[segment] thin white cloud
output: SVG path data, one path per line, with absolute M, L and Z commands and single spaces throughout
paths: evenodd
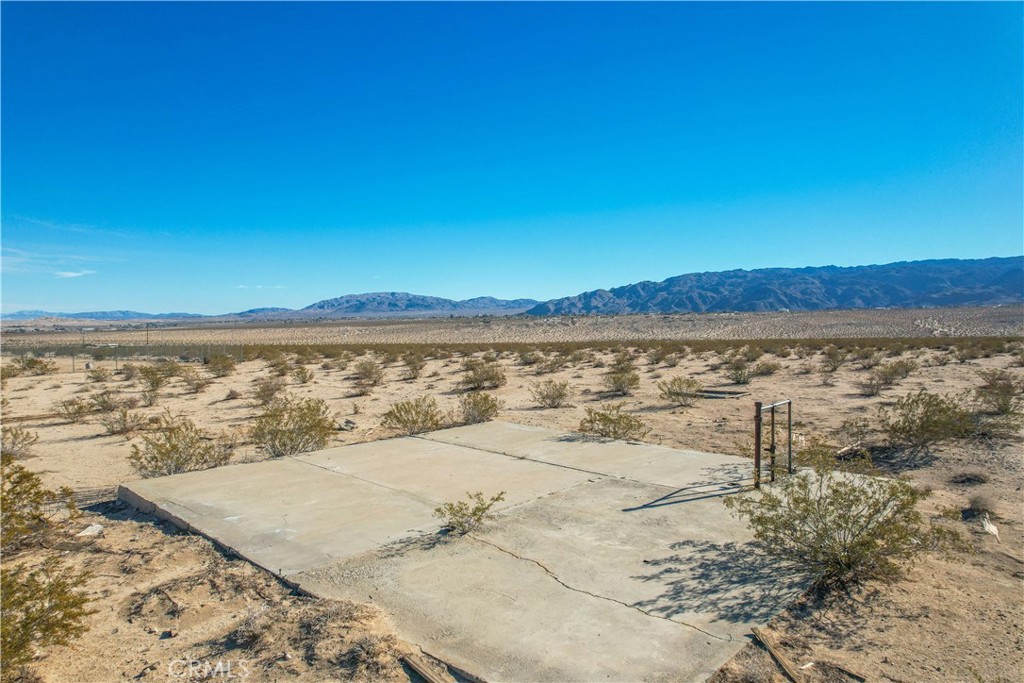
M 59 271 L 54 274 L 56 278 L 64 279 L 71 278 L 76 278 L 84 276 L 96 274 L 96 271 L 88 270 L 83 270 L 81 271 Z
M 241 284 L 236 286 L 237 289 L 256 289 L 260 290 L 265 289 L 286 289 L 286 286 L 278 285 L 247 285 Z
M 82 265 L 105 262 L 110 263 L 120 261 L 115 258 L 91 256 L 82 254 L 52 252 L 46 253 L 5 246 L 0 251 L 3 269 L 7 273 L 40 274 L 49 274 L 57 272 L 79 272 L 76 267 L 80 269 Z M 86 274 L 93 274 L 93 270 Z

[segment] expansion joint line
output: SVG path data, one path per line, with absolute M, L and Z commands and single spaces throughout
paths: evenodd
M 566 589 L 617 604 L 639 612 L 649 617 L 660 619 L 684 626 L 721 641 L 729 642 L 733 640 L 732 636 L 723 637 L 704 630 L 689 623 L 651 612 L 619 600 L 568 585 L 563 581 L 546 566 L 538 560 L 521 556 L 492 542 L 485 540 L 471 534 L 466 534 L 467 537 L 500 551 L 519 560 L 531 563 L 537 566 L 555 581 Z

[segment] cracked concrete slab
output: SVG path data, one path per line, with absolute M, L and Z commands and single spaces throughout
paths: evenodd
M 724 509 L 720 500 L 749 482 L 750 463 L 742 458 L 618 442 L 585 441 L 544 429 L 493 422 L 413 437 L 341 447 L 290 458 L 131 483 L 121 488 L 122 499 L 207 535 L 317 595 L 372 602 L 389 613 L 401 637 L 488 681 L 703 680 L 744 645 L 751 626 L 764 623 L 800 590 L 800 585 L 749 551 L 750 532 Z M 432 508 L 476 490 L 489 494 L 507 491 L 496 520 L 466 538 L 440 536 Z

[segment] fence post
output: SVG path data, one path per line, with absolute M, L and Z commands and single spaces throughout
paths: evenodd
M 793 408 L 792 400 L 790 400 L 787 406 L 788 410 L 787 439 L 787 467 L 789 475 L 793 473 L 792 446 L 792 406 Z
M 759 490 L 761 477 L 761 440 L 762 418 L 762 401 L 755 401 L 754 434 L 754 488 Z

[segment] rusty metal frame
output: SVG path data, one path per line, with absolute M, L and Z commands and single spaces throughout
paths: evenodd
M 769 468 L 770 483 L 775 481 L 777 441 L 776 436 L 776 409 L 785 405 L 787 409 L 787 472 L 793 474 L 792 447 L 792 399 L 785 399 L 765 406 L 760 400 L 755 402 L 754 429 L 754 488 L 760 488 L 761 482 L 762 425 L 764 412 L 768 411 L 770 418 L 770 445 L 765 449 L 770 453 Z

